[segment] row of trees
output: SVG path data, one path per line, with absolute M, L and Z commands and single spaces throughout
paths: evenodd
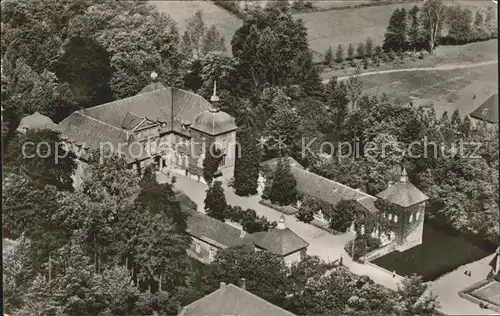
M 333 62 L 338 63 L 342 63 L 345 59 L 351 61 L 356 58 L 361 59 L 370 58 L 376 56 L 380 57 L 382 51 L 382 47 L 378 46 L 374 46 L 372 39 L 369 36 L 364 43 L 359 43 L 356 48 L 356 52 L 353 45 L 349 44 L 345 55 L 343 45 L 339 44 L 334 54 L 332 49 L 330 46 L 325 53 L 325 64 L 331 65 Z
M 245 232 L 252 233 L 262 231 L 267 231 L 271 228 L 276 226 L 276 222 L 269 222 L 266 217 L 257 215 L 255 211 L 251 209 L 244 210 L 238 206 L 232 206 L 227 204 L 221 181 L 216 181 L 206 190 L 205 207 L 206 214 L 223 222 L 227 220 L 240 224 Z
M 428 50 L 432 53 L 437 44 L 462 44 L 470 42 L 486 40 L 497 37 L 498 28 L 496 18 L 496 14 L 493 7 L 489 6 L 484 15 L 480 10 L 476 11 L 475 16 L 470 9 L 459 4 L 452 6 L 446 6 L 442 0 L 427 0 L 422 7 L 416 6 L 408 11 L 404 8 L 394 10 L 390 18 L 388 26 L 386 30 L 384 41 L 382 48 L 387 52 L 391 50 L 395 52 Z
M 246 289 L 262 298 L 291 312 L 298 315 L 322 315 L 326 314 L 345 315 L 435 315 L 438 304 L 435 296 L 425 294 L 427 286 L 423 284 L 421 278 L 414 276 L 408 277 L 395 292 L 373 282 L 366 276 L 356 276 L 336 264 L 325 262 L 314 256 L 310 256 L 288 267 L 281 257 L 265 251 L 257 252 L 244 246 L 238 246 L 218 252 L 213 263 L 209 265 L 203 274 L 202 288 L 204 293 L 209 293 L 219 288 L 219 282 L 238 284 L 240 278 L 246 278 Z

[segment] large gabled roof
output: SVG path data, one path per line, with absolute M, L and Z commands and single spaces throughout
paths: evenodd
M 188 213 L 187 226 L 187 231 L 190 235 L 208 243 L 218 248 L 224 249 L 233 246 L 252 243 L 255 238 L 251 235 L 237 228 L 220 221 L 196 210 L 184 208 L 184 210 Z
M 475 110 L 470 114 L 471 117 L 491 123 L 498 123 L 498 92 L 489 98 Z
M 166 88 L 160 83 L 154 83 L 149 85 L 138 94 L 134 96 L 85 109 L 75 112 L 58 124 L 57 129 L 63 133 L 67 138 L 75 141 L 89 144 L 92 149 L 99 149 L 101 144 L 109 142 L 117 150 L 118 144 L 122 144 L 122 152 L 129 152 L 128 143 L 132 130 L 137 127 L 145 120 L 154 123 L 161 123 L 161 133 L 174 132 L 188 136 L 190 135 L 189 130 L 183 127 L 198 120 L 201 122 L 205 115 L 211 107 L 210 103 L 202 97 L 194 93 L 171 87 Z M 231 131 L 235 127 L 233 117 L 225 114 L 223 118 L 228 120 L 227 125 L 219 116 L 219 121 L 204 122 L 204 124 L 197 126 L 197 129 L 207 134 L 220 133 L 219 129 L 214 129 L 215 123 L 225 127 L 229 126 Z M 145 159 L 146 156 L 129 155 L 129 161 Z
M 334 206 L 342 200 L 357 200 L 364 197 L 373 197 L 366 193 L 356 189 L 354 189 L 338 182 L 325 178 L 311 172 L 292 166 L 291 168 L 291 172 L 297 183 L 296 188 L 299 193 L 306 194 Z
M 268 302 L 265 300 L 245 290 L 232 284 L 221 285 L 221 288 L 202 298 L 184 307 L 179 316 L 205 316 L 203 315 L 218 316 L 230 315 L 239 316 L 294 316 L 296 315 Z

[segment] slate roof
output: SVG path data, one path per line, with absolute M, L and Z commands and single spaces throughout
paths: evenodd
M 213 136 L 218 135 L 232 131 L 237 129 L 234 118 L 227 113 L 216 109 L 213 109 L 206 111 L 197 116 L 191 128 L 198 130 Z
M 291 167 L 291 172 L 297 183 L 296 188 L 299 193 L 306 194 L 334 206 L 342 200 L 357 200 L 361 198 L 368 197 L 375 199 L 375 197 L 363 192 L 326 178 L 320 176 L 311 172 L 295 167 Z
M 224 249 L 229 247 L 253 242 L 255 238 L 251 234 L 245 233 L 244 237 L 241 237 L 242 231 L 237 228 L 222 222 L 205 214 L 192 209 L 184 209 L 188 213 L 187 226 L 187 231 L 190 235 L 206 242 L 218 248 Z
M 277 166 L 279 159 L 280 158 L 273 158 L 271 159 L 270 159 L 260 163 L 260 167 L 265 167 L 263 166 L 270 168 L 271 170 L 275 170 Z M 300 169 L 304 169 L 304 167 L 294 159 L 292 157 L 288 157 L 289 163 L 291 167 L 295 167 Z
M 475 110 L 470 114 L 471 117 L 491 123 L 498 123 L 498 93 L 493 95 Z
M 375 197 L 371 196 L 366 196 L 356 200 L 358 204 L 359 204 L 363 207 L 368 211 L 373 214 L 378 212 L 378 210 L 376 207 L 374 202 L 377 200 Z
M 176 132 L 186 136 L 190 136 L 189 129 L 182 128 L 182 122 L 194 122 L 199 115 L 204 121 L 205 114 L 212 105 L 202 97 L 194 93 L 175 88 L 166 88 L 160 83 L 152 83 L 143 89 L 138 95 L 74 112 L 58 124 L 57 129 L 64 133 L 68 139 L 88 144 L 94 149 L 99 149 L 102 142 L 109 142 L 115 146 L 119 143 L 128 142 L 130 135 L 126 132 L 135 128 L 145 119 L 154 122 L 167 123 L 161 130 L 162 133 Z M 213 125 L 217 123 L 219 127 L 213 128 L 209 122 L 197 128 L 206 133 L 221 132 L 218 128 L 222 126 L 236 128 L 233 117 L 221 111 L 218 120 L 212 121 Z M 128 152 L 128 145 L 124 145 L 122 152 Z M 148 156 L 145 154 L 136 160 L 144 159 Z M 224 120 L 228 121 L 223 124 Z
M 28 128 L 33 129 L 44 129 L 57 130 L 57 125 L 48 117 L 39 113 L 40 112 L 36 112 L 31 115 L 25 117 L 21 119 L 20 123 L 17 129 L 17 131 L 22 132 L 24 132 L 24 129 Z
M 254 244 L 258 247 L 266 250 L 278 255 L 283 256 L 296 252 L 305 248 L 309 246 L 309 244 L 299 236 L 287 227 L 284 226 L 284 220 L 283 216 L 280 220 L 280 224 L 284 227 L 277 227 L 265 232 L 260 232 L 254 233 L 255 238 Z
M 179 316 L 203 316 L 201 315 L 214 316 L 232 315 L 243 316 L 294 316 L 296 315 L 268 302 L 261 298 L 243 289 L 232 284 L 222 285 L 219 289 L 204 297 L 184 307 Z
M 412 184 L 407 180 L 407 174 L 405 169 L 403 169 L 400 181 L 392 185 L 385 190 L 377 194 L 377 198 L 378 197 L 394 204 L 401 206 L 405 208 L 425 201 L 429 199 L 428 197 Z

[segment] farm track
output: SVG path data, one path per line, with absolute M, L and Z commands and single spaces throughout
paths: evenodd
M 484 66 L 496 64 L 498 63 L 498 60 L 485 61 L 485 62 L 465 64 L 446 64 L 440 65 L 433 67 L 421 67 L 411 68 L 397 69 L 385 70 L 370 72 L 363 73 L 359 74 L 359 77 L 382 74 L 394 73 L 403 72 L 429 71 L 445 71 L 459 69 L 464 69 Z M 338 81 L 342 81 L 347 79 L 352 76 L 343 76 L 337 78 Z M 323 84 L 327 84 L 329 82 L 329 78 L 322 81 Z

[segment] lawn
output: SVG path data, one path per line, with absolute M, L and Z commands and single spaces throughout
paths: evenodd
M 471 295 L 472 295 L 480 299 L 485 301 L 496 305 L 500 307 L 500 282 L 494 281 L 492 281 L 486 285 L 472 292 Z
M 498 91 L 498 75 L 497 64 L 465 69 L 430 71 L 404 72 L 383 74 L 361 77 L 364 87 L 364 94 L 373 95 L 379 95 L 386 92 L 390 99 L 395 99 L 401 102 L 408 102 L 411 100 L 416 106 L 421 105 L 425 106 L 432 104 L 436 110 L 437 114 L 440 115 L 445 111 L 451 112 L 458 108 L 462 116 L 471 112 L 494 93 Z
M 396 271 L 397 274 L 402 276 L 416 274 L 423 276 L 424 281 L 434 280 L 440 276 L 453 270 L 460 266 L 490 255 L 494 249 L 480 245 L 461 236 L 458 233 L 446 232 L 440 227 L 436 225 L 432 225 L 426 222 L 424 225 L 423 238 L 423 244 L 403 252 L 396 251 L 375 260 L 371 262 L 390 271 Z
M 311 49 L 319 53 L 323 54 L 330 45 L 334 49 L 341 43 L 344 47 L 344 52 L 348 44 L 352 43 L 355 47 L 358 43 L 366 41 L 366 37 L 371 37 L 376 45 L 382 44 L 385 31 L 391 15 L 395 8 L 400 8 L 411 9 L 416 3 L 397 3 L 388 5 L 325 11 L 302 13 L 295 14 L 294 16 L 303 20 L 308 30 L 309 41 Z M 447 1 L 448 4 L 460 3 L 467 6 L 470 6 L 473 11 L 479 8 L 483 9 L 487 6 L 495 6 L 490 0 L 458 0 L 454 1 Z
M 225 37 L 227 50 L 230 54 L 231 50 L 230 42 L 235 32 L 242 24 L 241 20 L 226 10 L 215 5 L 209 1 L 150 1 L 150 3 L 156 6 L 158 10 L 167 14 L 175 21 L 177 22 L 181 36 L 186 26 L 186 20 L 190 18 L 199 10 L 202 12 L 205 23 L 208 26 L 215 24 L 221 34 Z

